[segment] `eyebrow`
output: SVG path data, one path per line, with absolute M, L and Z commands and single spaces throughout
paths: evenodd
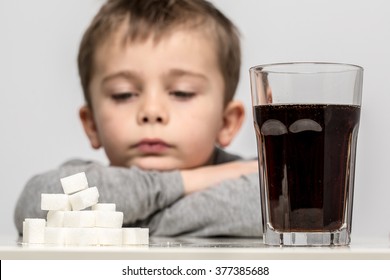
M 191 71 L 180 69 L 173 69 L 168 72 L 168 76 L 179 77 L 185 76 L 189 76 L 202 79 L 206 81 L 208 80 L 206 75 L 205 75 L 201 73 Z
M 140 79 L 136 73 L 131 71 L 121 71 L 114 73 L 104 77 L 101 83 L 101 84 L 105 84 L 106 83 L 110 80 L 117 78 L 123 78 L 127 80 L 138 82 L 139 82 Z
M 104 77 L 101 83 L 103 85 L 109 81 L 110 80 L 118 78 L 123 78 L 130 81 L 135 81 L 133 82 L 139 83 L 141 79 L 137 73 L 133 71 L 124 70 L 126 71 L 121 71 L 108 75 Z M 176 78 L 188 76 L 204 80 L 204 81 L 208 81 L 207 76 L 201 73 L 196 72 L 187 70 L 179 69 L 172 69 L 168 72 L 167 76 Z

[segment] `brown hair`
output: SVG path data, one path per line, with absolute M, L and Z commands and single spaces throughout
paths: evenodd
M 240 72 L 241 56 L 239 34 L 237 29 L 232 22 L 210 3 L 204 0 L 108 0 L 102 7 L 95 17 L 86 31 L 82 39 L 79 50 L 78 59 L 78 65 L 79 73 L 86 103 L 91 106 L 89 87 L 93 73 L 94 53 L 97 47 L 123 23 L 127 21 L 127 36 L 123 39 L 134 40 L 144 40 L 153 35 L 156 40 L 176 27 L 180 26 L 193 27 L 204 27 L 207 25 L 208 29 L 204 28 L 215 38 L 215 45 L 219 66 L 224 80 L 225 88 L 225 105 L 233 99 L 239 79 Z

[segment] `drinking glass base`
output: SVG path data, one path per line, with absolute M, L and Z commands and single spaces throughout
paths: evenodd
M 274 246 L 345 246 L 350 244 L 350 232 L 345 228 L 337 231 L 331 232 L 279 232 L 274 230 L 270 228 L 267 228 L 263 236 L 264 244 Z

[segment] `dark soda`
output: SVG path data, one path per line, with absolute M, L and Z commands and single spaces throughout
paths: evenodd
M 350 194 L 354 178 L 354 162 L 360 112 L 360 106 L 348 105 L 316 104 L 305 104 L 301 105 L 260 105 L 254 107 L 254 119 L 258 145 L 260 172 L 260 182 L 266 196 L 261 200 L 267 199 L 268 203 L 269 223 L 275 230 L 283 232 L 328 231 L 338 230 L 343 225 L 346 212 L 346 201 Z

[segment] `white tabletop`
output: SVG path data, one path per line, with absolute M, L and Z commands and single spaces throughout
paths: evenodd
M 21 244 L 20 238 L 9 236 L 0 236 L 0 259 L 89 259 L 93 260 L 104 259 L 112 259 L 116 260 L 125 259 L 170 259 L 190 260 L 197 259 L 223 260 L 262 259 L 274 260 L 285 259 L 296 259 L 300 260 L 307 259 L 326 259 L 330 260 L 335 259 L 350 259 L 354 260 L 359 259 L 383 259 L 390 260 L 390 243 L 388 239 L 384 240 L 352 240 L 351 245 L 339 247 L 272 247 L 263 245 L 262 239 L 250 238 L 214 238 L 210 239 L 198 238 L 150 238 L 150 246 L 65 246 L 30 244 Z

